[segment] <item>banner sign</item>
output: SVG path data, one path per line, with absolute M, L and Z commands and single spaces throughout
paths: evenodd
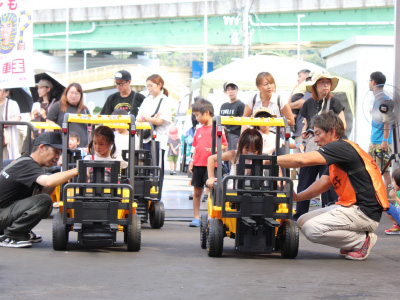
M 0 88 L 30 87 L 35 85 L 34 78 L 34 72 L 32 59 L 33 55 L 33 25 L 31 21 L 32 15 L 32 11 L 26 0 L 0 0 L 0 84 Z

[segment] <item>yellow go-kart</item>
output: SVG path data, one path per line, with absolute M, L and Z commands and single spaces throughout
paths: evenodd
M 118 232 L 123 232 L 128 251 L 139 251 L 141 244 L 141 223 L 140 218 L 136 213 L 137 205 L 134 200 L 134 178 L 135 136 L 136 130 L 135 119 L 133 115 L 115 116 L 95 116 L 80 114 L 65 114 L 62 130 L 63 148 L 63 166 L 72 167 L 69 161 L 70 156 L 67 149 L 69 128 L 70 123 L 81 123 L 111 125 L 115 123 L 123 123 L 129 125 L 129 149 L 132 154 L 129 158 L 128 167 L 131 180 L 127 183 L 120 183 L 120 161 L 90 161 L 78 160 L 77 164 L 79 175 L 69 183 L 63 185 L 61 189 L 61 200 L 58 211 L 53 218 L 53 249 L 58 250 L 66 250 L 70 231 L 78 232 L 78 243 L 82 245 L 111 246 L 116 245 Z M 88 182 L 88 173 L 92 174 L 90 182 Z
M 222 178 L 222 156 L 221 141 L 223 125 L 277 126 L 276 150 L 280 145 L 279 141 L 281 129 L 286 127 L 287 121 L 283 118 L 244 118 L 214 116 L 213 123 L 212 152 L 217 147 L 217 181 L 209 196 L 207 204 L 208 213 L 201 216 L 200 237 L 200 244 L 203 249 L 207 249 L 209 257 L 217 257 L 222 255 L 224 237 L 235 239 L 235 250 L 240 251 L 262 253 L 271 253 L 275 251 L 280 251 L 283 258 L 295 258 L 298 252 L 299 240 L 299 231 L 296 222 L 292 221 L 293 205 L 293 183 L 291 179 L 284 177 L 279 177 L 279 169 L 276 156 L 260 155 L 241 155 L 236 166 L 236 175 L 229 175 Z

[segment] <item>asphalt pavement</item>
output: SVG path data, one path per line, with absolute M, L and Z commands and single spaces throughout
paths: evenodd
M 234 248 L 234 241 L 228 238 L 224 238 L 224 251 L 221 258 L 208 258 L 206 250 L 200 249 L 199 228 L 189 228 L 188 224 L 192 217 L 192 202 L 187 198 L 192 191 L 186 174 L 166 175 L 163 201 L 167 209 L 165 226 L 160 229 L 151 229 L 148 224 L 143 224 L 141 252 L 126 252 L 126 245 L 122 244 L 123 236 L 119 233 L 117 246 L 104 248 L 82 247 L 76 244 L 76 233 L 70 233 L 70 243 L 67 251 L 53 251 L 52 246 L 52 218 L 44 219 L 33 231 L 44 236 L 43 242 L 34 244 L 32 248 L 22 249 L 1 248 L 0 275 L 1 299 L 246 299 L 397 299 L 400 283 L 399 276 L 400 262 L 400 235 L 388 236 L 383 231 L 391 226 L 386 216 L 382 216 L 382 221 L 376 232 L 379 240 L 366 261 L 350 261 L 340 257 L 338 249 L 311 243 L 300 233 L 300 245 L 297 259 L 282 259 L 279 253 L 261 254 L 237 253 Z M 201 206 L 205 213 L 205 202 Z

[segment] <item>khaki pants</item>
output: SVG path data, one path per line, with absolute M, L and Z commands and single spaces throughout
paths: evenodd
M 298 220 L 299 227 L 308 240 L 312 242 L 329 246 L 341 249 L 349 250 L 361 248 L 365 241 L 366 237 L 366 232 L 371 232 L 375 231 L 379 224 L 365 215 L 358 206 L 354 205 L 350 207 L 345 207 L 338 205 L 331 205 L 302 215 Z

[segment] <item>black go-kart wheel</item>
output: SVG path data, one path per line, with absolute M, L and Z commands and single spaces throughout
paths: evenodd
M 63 215 L 59 212 L 58 212 L 54 215 L 53 219 L 52 232 L 52 241 L 53 249 L 56 250 L 66 250 L 68 241 L 68 228 L 63 222 Z
M 149 218 L 150 224 L 152 228 L 157 229 L 161 228 L 164 224 L 165 214 L 165 210 L 164 205 L 162 201 L 158 201 L 156 202 L 152 202 L 151 207 L 150 205 Z
M 203 214 L 202 216 L 201 214 L 201 218 L 200 235 L 200 244 L 202 249 L 206 249 L 207 247 L 207 222 L 208 216 L 207 214 Z
M 208 220 L 208 225 L 207 246 L 208 256 L 213 257 L 218 257 L 222 255 L 223 248 L 224 230 L 222 220 L 215 218 Z
M 126 232 L 126 236 L 127 250 L 136 252 L 140 250 L 141 244 L 141 221 L 139 216 L 135 214 L 133 215 L 132 216 L 132 223 L 129 225 L 127 225 Z
M 299 243 L 299 231 L 297 223 L 292 220 L 285 220 L 280 226 L 278 230 L 278 234 L 280 246 L 281 256 L 284 258 L 292 259 L 296 257 L 298 253 Z

